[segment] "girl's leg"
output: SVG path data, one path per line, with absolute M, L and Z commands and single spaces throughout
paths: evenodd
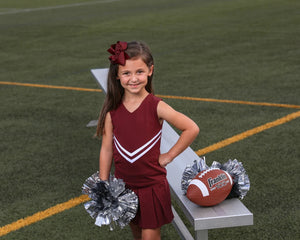
M 161 237 L 160 228 L 155 228 L 157 229 L 142 229 L 142 240 L 161 240 Z
M 141 240 L 142 238 L 142 230 L 139 226 L 134 224 L 134 223 L 131 222 L 130 225 L 131 229 L 134 239 L 135 240 Z
M 137 225 L 136 225 L 131 222 L 130 225 L 131 229 L 134 239 L 135 240 L 161 240 L 160 228 L 152 229 L 142 229 Z

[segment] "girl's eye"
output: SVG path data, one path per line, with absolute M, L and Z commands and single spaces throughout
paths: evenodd
M 129 72 L 125 72 L 121 75 L 128 76 L 129 76 L 130 73 Z
M 141 70 L 137 71 L 138 74 L 142 74 L 143 72 L 143 70 Z

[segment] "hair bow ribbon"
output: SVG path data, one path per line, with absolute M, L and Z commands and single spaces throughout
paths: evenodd
M 119 41 L 116 44 L 112 44 L 110 48 L 107 51 L 111 54 L 112 54 L 109 58 L 110 61 L 114 64 L 119 64 L 123 66 L 125 65 L 126 59 L 128 59 L 130 58 L 128 54 L 124 51 L 127 49 L 127 42 L 123 42 Z

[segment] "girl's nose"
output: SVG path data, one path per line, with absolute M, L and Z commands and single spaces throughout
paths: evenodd
M 132 76 L 132 81 L 134 81 L 134 82 L 138 80 L 137 76 L 134 74 Z

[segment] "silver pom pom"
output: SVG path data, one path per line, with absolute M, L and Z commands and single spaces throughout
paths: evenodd
M 93 219 L 95 219 L 95 225 L 100 227 L 103 225 L 109 225 L 111 231 L 118 225 L 122 228 L 129 224 L 131 220 L 135 217 L 138 207 L 138 198 L 136 194 L 132 191 L 125 188 L 125 184 L 122 179 L 118 179 L 111 175 L 110 176 L 109 181 L 101 181 L 99 177 L 98 171 L 88 178 L 83 185 L 82 189 L 82 193 L 88 195 L 91 199 L 91 201 L 85 203 L 84 206 L 86 210 Z
M 234 182 L 232 190 L 228 197 L 229 198 L 237 197 L 241 199 L 245 197 L 247 193 L 250 189 L 250 181 L 248 176 L 241 162 L 240 161 L 239 163 L 237 159 L 232 160 L 230 158 L 227 162 L 222 165 L 221 169 L 228 172 L 232 177 Z
M 185 194 L 186 194 L 188 186 L 192 179 L 200 172 L 209 168 L 206 164 L 205 157 L 195 160 L 192 166 L 188 165 L 185 169 L 182 176 L 181 184 L 181 188 L 184 193 Z

